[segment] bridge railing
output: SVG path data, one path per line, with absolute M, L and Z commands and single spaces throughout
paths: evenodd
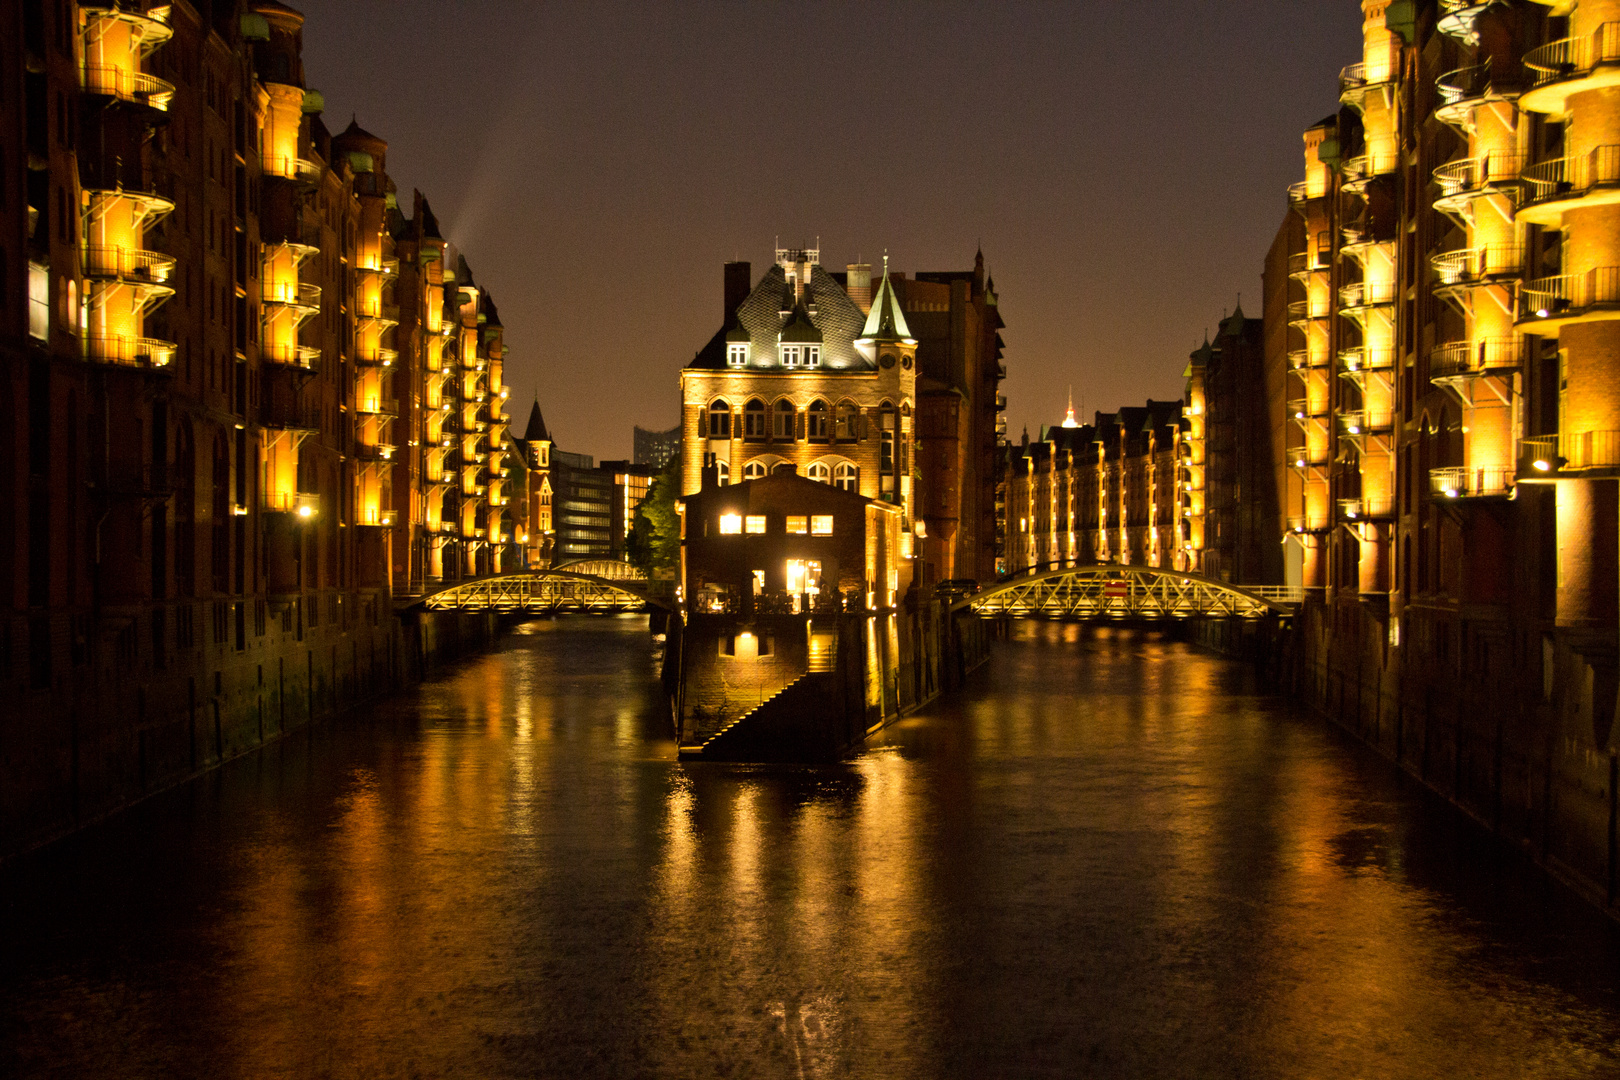
M 1303 590 L 1286 586 L 1241 586 L 1178 571 L 1111 564 L 1094 564 L 1039 570 L 1009 577 L 955 601 L 954 608 L 967 608 L 984 615 L 1094 619 L 1174 619 L 1196 617 L 1227 617 L 1258 618 L 1287 613 L 1303 599 Z

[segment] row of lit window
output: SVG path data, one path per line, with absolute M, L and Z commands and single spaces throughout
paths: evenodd
M 779 349 L 779 357 L 784 367 L 795 367 L 816 368 L 820 366 L 821 358 L 821 345 L 780 344 Z M 748 343 L 730 343 L 728 347 L 727 355 L 728 365 L 732 367 L 742 367 L 746 365 L 749 357 L 750 347 Z
M 769 408 L 761 399 L 748 400 L 743 409 L 743 438 L 762 439 L 769 436 L 779 440 L 795 440 L 797 411 L 791 399 L 782 398 Z M 835 414 L 824 400 L 816 399 L 805 410 L 805 438 L 855 440 L 860 437 L 860 409 L 852 403 L 839 403 Z M 715 399 L 707 408 L 706 438 L 731 438 L 732 408 L 725 399 Z M 891 404 L 884 402 L 880 407 L 880 429 L 893 432 L 895 412 Z
M 723 535 L 738 535 L 742 534 L 763 535 L 767 533 L 767 515 L 742 515 L 727 512 L 719 517 L 719 532 Z M 785 519 L 785 533 L 792 535 L 805 535 L 828 536 L 833 534 L 833 515 L 787 515 Z

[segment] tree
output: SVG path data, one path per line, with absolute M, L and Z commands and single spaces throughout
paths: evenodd
M 680 523 L 675 507 L 680 485 L 680 458 L 678 454 L 672 456 L 652 482 L 647 495 L 637 507 L 627 542 L 627 556 L 631 564 L 652 575 L 655 570 L 674 568 L 678 563 L 680 544 Z

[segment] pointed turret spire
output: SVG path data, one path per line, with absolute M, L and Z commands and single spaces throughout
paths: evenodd
M 1062 425 L 1063 428 L 1073 429 L 1080 426 L 1076 418 L 1073 399 L 1072 384 L 1069 389 L 1066 415 Z
M 874 298 L 860 340 L 866 342 L 894 342 L 915 343 L 890 280 L 888 264 L 889 257 L 886 252 L 883 257 L 884 263 L 883 278 L 877 294 Z
M 549 435 L 542 415 L 537 396 L 534 400 L 523 438 L 525 442 L 549 441 Z

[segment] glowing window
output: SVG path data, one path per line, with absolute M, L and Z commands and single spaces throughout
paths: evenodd
M 791 515 L 786 518 L 786 533 L 796 535 L 804 535 L 808 533 L 808 517 L 800 515 Z
M 831 535 L 833 531 L 833 515 L 813 515 L 810 522 L 812 535 Z
M 746 530 L 748 534 L 762 535 L 766 532 L 766 515 L 748 515 L 745 522 Z
M 721 514 L 719 521 L 719 532 L 723 535 L 732 535 L 741 534 L 743 524 L 741 515 L 734 513 Z
M 727 352 L 728 365 L 732 367 L 744 367 L 748 358 L 748 343 L 730 343 Z

